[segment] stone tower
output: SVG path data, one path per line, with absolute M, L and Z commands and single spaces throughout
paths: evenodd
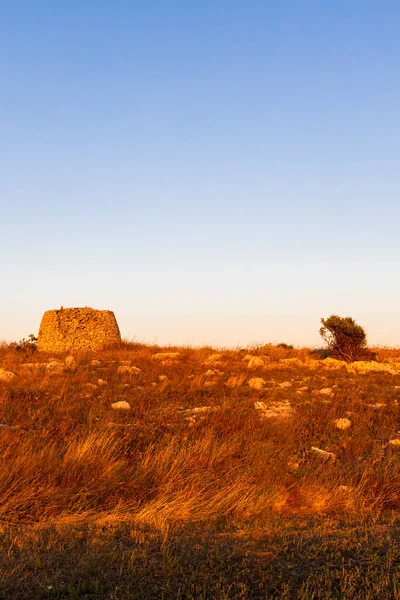
M 40 351 L 53 352 L 62 352 L 72 350 L 86 349 L 95 350 L 120 343 L 121 337 L 119 329 L 114 313 L 107 310 L 97 310 L 88 307 L 82 308 L 62 308 L 58 310 L 50 310 L 45 312 L 42 318 L 38 337 L 37 346 Z

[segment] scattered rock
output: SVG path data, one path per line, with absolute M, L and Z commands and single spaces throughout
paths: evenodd
M 374 410 L 378 410 L 382 408 L 386 407 L 386 403 L 377 403 L 373 404 L 367 404 L 368 407 Z
M 286 419 L 292 417 L 294 413 L 293 407 L 291 405 L 289 401 L 286 400 L 281 402 L 273 402 L 267 406 L 264 402 L 255 402 L 254 406 L 256 410 L 260 411 L 262 419 L 272 419 L 270 418 Z
M 218 406 L 199 406 L 201 407 L 196 407 L 188 409 L 185 409 L 180 411 L 185 420 L 191 420 L 194 418 L 199 417 L 203 417 L 208 414 L 212 412 L 214 412 L 220 407 Z
M 151 358 L 155 360 L 162 360 L 160 361 L 169 360 L 175 360 L 180 357 L 180 352 L 161 352 L 159 353 L 153 354 Z
M 97 384 L 100 387 L 104 387 L 108 385 L 108 382 L 107 381 L 102 379 L 98 379 Z
M 76 362 L 74 356 L 70 355 L 65 358 L 65 366 L 69 369 L 73 370 L 76 366 Z
M 311 450 L 316 454 L 322 458 L 327 459 L 334 461 L 336 460 L 336 456 L 334 453 L 330 452 L 320 449 L 317 447 L 311 447 Z
M 6 383 L 10 382 L 16 378 L 16 374 L 13 371 L 7 370 L 0 368 L 0 381 L 6 382 Z
M 159 381 L 163 382 L 164 381 L 168 381 L 168 376 L 166 375 L 159 375 Z
M 299 366 L 303 367 L 304 365 L 303 360 L 302 362 L 299 358 L 293 357 L 295 358 L 283 358 L 279 360 L 280 363 L 285 365 L 292 366 Z
M 47 363 L 37 362 L 39 363 L 22 363 L 20 366 L 20 368 L 28 370 L 37 370 L 42 369 L 47 367 Z
M 127 402 L 123 400 L 116 402 L 111 404 L 111 407 L 116 410 L 130 410 L 131 408 L 130 404 Z
M 64 372 L 65 366 L 64 362 L 63 362 L 59 360 L 51 360 L 46 366 L 46 370 L 52 374 L 60 374 Z
M 93 367 L 97 367 L 101 365 L 101 362 L 98 360 L 95 359 L 91 361 L 91 366 Z
M 214 369 L 215 370 L 209 369 L 203 374 L 207 377 L 208 377 L 216 375 L 220 373 L 218 370 Z
M 223 359 L 222 355 L 218 353 L 214 353 L 214 354 L 209 355 L 205 360 L 203 364 L 206 366 L 220 365 L 222 363 Z
M 388 443 L 391 444 L 389 445 L 400 447 L 400 438 L 394 438 L 390 440 L 389 441 Z
M 329 357 L 327 357 L 327 358 L 323 360 L 321 364 L 325 367 L 330 368 L 328 369 L 335 370 L 342 369 L 347 367 L 347 363 L 344 361 L 336 359 Z
M 117 374 L 120 375 L 129 375 L 131 376 L 139 374 L 142 372 L 140 368 L 133 366 L 124 365 L 120 365 L 117 370 Z
M 351 427 L 352 423 L 351 422 L 348 418 L 338 418 L 334 420 L 335 427 L 341 430 L 345 430 Z
M 373 361 L 354 361 L 356 362 L 345 364 L 348 371 L 357 373 L 364 374 L 372 372 L 382 372 L 392 374 L 397 374 L 399 371 L 393 367 L 393 365 L 386 363 L 380 363 Z
M 328 387 L 329 388 L 323 388 L 318 391 L 319 394 L 331 397 L 334 396 L 334 393 L 332 388 Z
M 281 383 L 280 382 L 279 387 L 283 389 L 292 387 L 292 382 L 288 381 L 286 381 Z
M 265 362 L 263 358 L 259 356 L 253 356 L 249 361 L 247 367 L 249 369 L 254 369 L 261 368 L 265 366 Z
M 266 382 L 263 378 L 255 377 L 253 378 L 251 378 L 248 382 L 249 387 L 250 387 L 257 390 L 262 390 L 266 384 Z
M 243 362 L 247 362 L 247 363 L 255 356 L 248 354 L 244 356 L 242 360 Z

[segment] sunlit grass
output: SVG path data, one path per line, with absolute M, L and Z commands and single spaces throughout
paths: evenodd
M 0 598 L 73 597 L 102 598 L 163 597 L 157 569 L 165 573 L 164 597 L 177 597 L 180 580 L 182 597 L 254 598 L 268 597 L 305 598 L 364 597 L 349 585 L 345 595 L 320 595 L 321 585 L 335 587 L 323 569 L 317 544 L 324 544 L 338 570 L 344 543 L 358 557 L 353 528 L 372 541 L 353 581 L 375 574 L 371 548 L 377 546 L 377 562 L 398 560 L 394 536 L 400 504 L 400 446 L 392 442 L 400 437 L 400 375 L 383 372 L 360 374 L 325 366 L 316 352 L 268 345 L 258 348 L 217 351 L 210 348 L 161 348 L 125 343 L 120 348 L 93 354 L 78 353 L 67 366 L 51 371 L 45 367 L 51 358 L 65 362 L 66 357 L 20 352 L 8 345 L 0 346 L 0 366 L 18 374 L 12 381 L 0 384 L 0 523 L 3 531 L 2 554 L 19 557 L 17 565 L 4 561 Z M 279 546 L 299 544 L 301 575 L 285 565 Z M 400 597 L 397 579 L 368 583 L 385 598 Z M 378 361 L 400 361 L 400 350 L 377 348 Z M 141 572 L 154 574 L 134 591 L 127 580 Z M 203 544 L 210 544 L 209 577 L 205 581 Z M 99 547 L 109 559 L 110 580 L 107 584 L 107 564 L 97 556 Z M 263 358 L 255 368 L 248 369 L 249 355 Z M 112 403 L 127 402 L 131 410 L 113 410 Z M 321 566 L 314 576 L 306 565 L 314 560 Z M 193 565 L 185 564 L 191 545 L 195 548 Z M 259 390 L 249 385 L 251 378 L 264 380 Z M 333 455 L 333 461 L 312 450 L 313 446 Z M 389 557 L 385 539 L 391 540 L 394 559 Z M 124 585 L 117 593 L 119 568 Z M 242 570 L 255 569 L 255 581 Z M 260 556 L 275 556 L 263 566 Z M 328 523 L 334 533 L 333 538 L 322 525 Z M 86 579 L 87 589 L 73 577 Z M 179 352 L 179 356 L 154 354 Z M 34 544 L 41 550 L 35 559 Z M 243 568 L 238 566 L 238 556 L 242 556 Z

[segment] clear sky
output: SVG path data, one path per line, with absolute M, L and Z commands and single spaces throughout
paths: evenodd
M 16 0 L 0 5 L 0 339 L 17 340 L 37 332 L 44 310 L 79 305 L 114 310 L 124 338 L 160 343 L 243 345 L 270 341 L 318 345 L 319 318 L 335 314 L 352 317 L 365 328 L 370 343 L 400 346 L 400 75 L 400 4 L 398 0 L 107 0 Z

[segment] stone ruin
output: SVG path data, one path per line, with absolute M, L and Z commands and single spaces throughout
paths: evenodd
M 114 313 L 108 310 L 97 310 L 88 307 L 80 308 L 62 308 L 58 310 L 50 310 L 45 312 L 42 318 L 37 343 L 38 350 L 48 352 L 61 352 L 73 350 L 96 350 L 121 343 L 121 337 L 119 329 Z

